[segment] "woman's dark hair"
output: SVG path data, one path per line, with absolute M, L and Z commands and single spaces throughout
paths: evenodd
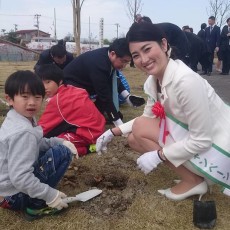
M 128 43 L 133 42 L 137 42 L 154 41 L 158 43 L 160 46 L 162 43 L 162 39 L 164 38 L 167 40 L 165 32 L 156 24 L 155 24 L 148 22 L 141 22 L 139 23 L 133 23 L 128 32 L 126 36 L 127 41 Z M 174 50 L 170 49 L 170 46 L 168 42 L 167 47 L 166 55 L 171 57 L 173 51 Z
M 12 99 L 13 99 L 15 95 L 22 94 L 26 91 L 24 90 L 29 90 L 30 93 L 35 96 L 36 95 L 41 95 L 44 99 L 45 93 L 45 89 L 43 84 L 40 78 L 33 72 L 28 70 L 24 71 L 20 70 L 15 72 L 8 77 L 5 83 L 5 94 L 6 94 Z
M 37 74 L 41 79 L 42 80 L 50 80 L 54 81 L 58 86 L 62 80 L 63 82 L 64 77 L 64 73 L 63 73 L 62 69 L 61 69 L 55 64 L 43 64 L 45 65 L 41 65 L 39 69 Z
M 158 25 L 147 22 L 142 22 L 138 23 L 133 23 L 128 32 L 126 36 L 128 43 L 131 42 L 136 42 L 151 41 L 155 41 L 159 43 L 161 43 L 162 39 L 167 37 L 166 36 L 165 33 L 160 29 Z

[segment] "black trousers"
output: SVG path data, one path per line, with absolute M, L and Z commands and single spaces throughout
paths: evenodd
M 222 73 L 224 73 L 228 74 L 230 69 L 230 44 L 229 47 L 222 51 Z
M 209 54 L 209 58 L 208 63 L 207 72 L 210 72 L 211 74 L 213 65 L 214 57 L 214 51 L 211 51 Z

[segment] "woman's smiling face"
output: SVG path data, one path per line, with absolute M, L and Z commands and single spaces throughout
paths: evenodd
M 150 75 L 153 75 L 157 77 L 162 77 L 166 68 L 168 61 L 168 56 L 166 55 L 167 49 L 167 40 L 163 38 L 160 45 L 158 42 L 154 41 L 134 42 L 130 42 L 129 44 L 129 48 L 134 62 L 137 67 L 138 68 Z

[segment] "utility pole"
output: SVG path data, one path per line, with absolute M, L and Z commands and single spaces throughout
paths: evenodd
M 36 19 L 37 24 L 33 26 L 37 27 L 37 37 L 40 37 L 39 36 L 39 17 L 42 15 L 38 14 L 35 14 L 34 16 Z M 38 39 L 39 39 L 40 38 L 38 38 Z
M 92 38 L 91 34 L 91 30 L 90 25 L 91 27 L 90 22 L 90 16 L 89 19 L 89 50 L 91 50 L 91 36 Z
M 118 27 L 119 27 L 121 26 L 117 23 L 115 25 L 116 27 L 117 37 L 118 39 Z
M 102 47 L 103 47 L 104 39 L 103 40 L 104 31 L 103 33 L 104 27 L 104 19 L 102 18 L 100 19 L 99 30 L 99 46 Z
M 56 12 L 54 7 L 54 34 L 55 42 L 57 42 L 57 38 L 56 29 Z
M 14 24 L 14 28 L 16 29 L 14 29 L 16 33 L 18 24 Z

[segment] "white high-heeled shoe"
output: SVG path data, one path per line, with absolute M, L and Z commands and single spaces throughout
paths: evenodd
M 209 194 L 213 194 L 212 193 L 214 182 L 210 181 L 212 180 L 206 179 L 205 178 L 206 184 L 207 182 Z M 175 179 L 177 180 L 173 180 L 174 183 L 178 184 L 182 181 L 180 180 Z
M 224 188 L 222 192 L 224 192 L 222 193 L 228 196 L 230 196 L 230 189 L 226 188 Z
M 173 182 L 177 184 L 178 184 L 182 181 L 179 179 L 174 179 Z
M 210 180 L 205 178 L 206 184 L 207 182 L 209 194 L 212 194 L 214 182 L 213 182 Z M 173 182 L 177 184 L 178 184 L 182 181 L 179 179 L 174 179 Z
M 183 200 L 191 196 L 195 195 L 199 195 L 199 199 L 200 201 L 202 197 L 206 192 L 207 194 L 208 188 L 207 184 L 204 180 L 203 182 L 197 185 L 188 191 L 182 194 L 176 194 L 172 193 L 170 188 L 169 188 L 165 190 L 158 190 L 159 193 L 165 196 L 169 199 L 177 201 Z

